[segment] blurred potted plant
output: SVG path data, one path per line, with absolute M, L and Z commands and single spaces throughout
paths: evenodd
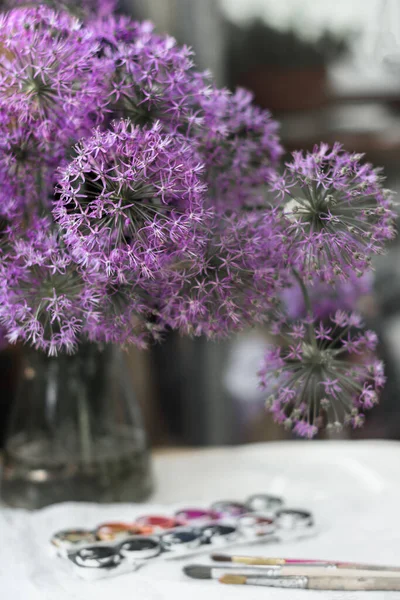
M 277 112 L 318 108 L 326 103 L 327 97 L 327 64 L 344 53 L 347 48 L 346 39 L 324 30 L 316 40 L 304 40 L 295 29 L 280 31 L 258 19 L 246 26 L 240 27 L 232 23 L 228 25 L 227 66 L 229 81 L 232 86 L 241 85 L 253 91 L 257 104 Z

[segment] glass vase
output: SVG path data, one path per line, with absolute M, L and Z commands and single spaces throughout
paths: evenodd
M 118 347 L 106 346 L 102 349 L 94 344 L 84 344 L 76 354 L 51 357 L 32 350 L 26 351 L 22 359 L 18 389 L 9 424 L 5 447 L 1 489 L 2 501 L 11 506 L 32 509 L 63 501 L 138 502 L 145 500 L 152 490 L 150 459 L 139 407 L 133 392 L 125 354 Z

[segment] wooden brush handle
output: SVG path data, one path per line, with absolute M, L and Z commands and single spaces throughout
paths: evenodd
M 382 577 L 389 578 L 400 578 L 400 573 L 395 571 L 372 571 L 365 569 L 351 569 L 330 567 L 310 566 L 307 565 L 302 567 L 296 566 L 287 566 L 276 569 L 271 569 L 269 573 L 268 567 L 262 567 L 265 574 L 272 575 L 275 573 L 279 576 L 293 576 L 320 577 L 355 578 L 359 578 L 364 577 L 369 578 L 373 577 L 374 578 Z M 262 571 L 258 574 L 262 575 Z
M 337 563 L 336 565 L 338 569 L 348 569 L 352 570 L 357 569 L 357 570 L 380 571 L 387 571 L 396 572 L 400 575 L 400 567 L 396 566 L 382 566 L 374 564 L 352 563 Z
M 247 576 L 242 574 L 228 574 L 223 576 L 218 580 L 224 584 L 264 586 L 271 588 L 320 590 L 331 591 L 400 591 L 400 578 L 372 577 L 340 577 L 336 576 L 322 577 L 307 577 L 303 576 L 283 577 Z
M 387 571 L 400 572 L 400 567 L 396 566 L 382 566 L 374 564 L 353 563 L 319 560 L 314 560 L 300 559 L 298 562 L 294 559 L 267 558 L 252 556 L 231 556 L 231 562 L 239 564 L 243 564 L 255 566 L 283 566 L 292 567 L 297 566 L 300 568 L 306 566 L 325 566 L 329 565 L 341 569 L 349 569 L 381 571 Z
M 360 591 L 400 591 L 400 578 L 397 579 L 389 577 L 351 577 L 353 578 L 330 576 L 332 577 L 308 577 L 307 589 L 320 590 Z

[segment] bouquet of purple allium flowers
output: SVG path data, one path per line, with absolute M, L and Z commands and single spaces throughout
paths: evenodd
M 260 377 L 269 395 L 267 404 L 276 419 L 303 436 L 312 437 L 320 425 L 349 421 L 354 427 L 362 423 L 364 410 L 373 405 L 384 382 L 382 366 L 374 357 L 377 336 L 363 329 L 358 317 L 339 312 L 331 316 L 331 324 L 317 322 L 309 297 L 313 285 L 341 285 L 370 271 L 371 259 L 394 234 L 390 195 L 382 186 L 382 175 L 358 155 L 322 144 L 309 154 L 295 153 L 282 176 L 277 170 L 283 152 L 271 114 L 254 106 L 250 94 L 240 89 L 234 93 L 216 87 L 209 73 L 195 71 L 191 49 L 178 46 L 171 37 L 156 35 L 151 25 L 108 14 L 109 1 L 83 4 L 83 23 L 67 10 L 72 2 L 65 0 L 61 9 L 34 2 L 0 14 L 0 321 L 8 342 L 23 341 L 51 355 L 75 351 L 81 341 L 145 346 L 171 328 L 185 334 L 215 338 L 257 323 L 267 323 L 277 345 L 269 348 Z M 300 323 L 291 323 L 281 297 L 289 287 L 302 291 L 307 315 Z

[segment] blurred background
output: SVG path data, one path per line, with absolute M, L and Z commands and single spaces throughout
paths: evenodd
M 349 151 L 365 152 L 369 161 L 384 168 L 387 178 L 387 187 L 400 190 L 400 0 L 336 0 L 332 2 L 317 0 L 153 0 L 120 0 L 120 11 L 141 19 L 152 19 L 159 32 L 167 32 L 195 49 L 198 67 L 213 71 L 219 85 L 230 87 L 243 86 L 253 91 L 256 104 L 268 109 L 281 124 L 282 142 L 288 154 L 295 149 L 311 149 L 315 143 L 341 141 Z M 135 390 L 143 409 L 151 444 L 155 446 L 196 446 L 232 444 L 285 438 L 286 434 L 271 422 L 264 412 L 264 395 L 258 390 L 256 373 L 265 347 L 265 331 L 252 330 L 219 343 L 208 342 L 203 339 L 187 340 L 172 334 L 166 336 L 164 343 L 145 352 L 132 349 L 130 356 Z M 361 300 L 367 323 L 381 335 L 380 355 L 385 362 L 388 381 L 380 405 L 371 412 L 363 429 L 355 432 L 343 432 L 342 437 L 366 437 L 400 439 L 400 240 L 393 243 L 388 254 L 376 261 L 374 292 Z M 0 362 L 0 447 L 4 434 L 3 428 L 14 393 L 15 374 L 20 354 L 18 347 L 2 351 Z

